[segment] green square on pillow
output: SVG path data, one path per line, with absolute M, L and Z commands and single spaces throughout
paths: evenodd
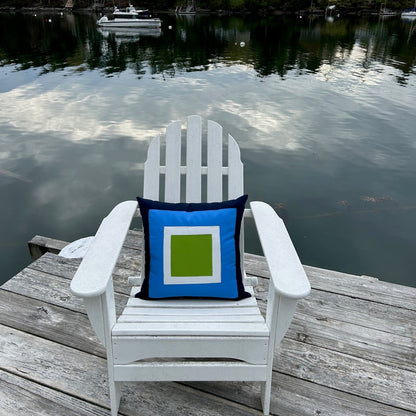
M 184 234 L 182 235 L 171 235 L 171 276 L 212 276 L 213 272 L 212 259 L 212 234 Z

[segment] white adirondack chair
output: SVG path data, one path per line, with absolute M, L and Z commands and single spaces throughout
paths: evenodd
M 271 275 L 266 318 L 262 317 L 254 296 L 238 301 L 205 299 L 143 300 L 133 297 L 139 288 L 135 286 L 121 317 L 116 318 L 112 277 L 112 273 L 133 217 L 139 214 L 136 201 L 125 201 L 116 206 L 102 222 L 71 284 L 72 293 L 84 299 L 89 318 L 96 333 L 106 347 L 112 416 L 117 416 L 121 394 L 120 386 L 123 381 L 261 381 L 262 389 L 261 398 L 264 414 L 269 415 L 273 354 L 287 330 L 295 311 L 297 300 L 310 294 L 310 284 L 283 223 L 270 206 L 262 202 L 251 202 L 244 216 L 253 216 Z M 243 194 L 243 168 L 237 143 L 229 134 L 226 140 L 228 147 L 228 162 L 223 166 L 223 132 L 219 124 L 208 120 L 207 129 L 207 166 L 201 166 L 201 150 L 202 122 L 199 116 L 190 116 L 187 121 L 186 166 L 181 166 L 181 122 L 173 122 L 166 128 L 166 165 L 160 165 L 160 136 L 155 137 L 149 147 L 144 170 L 144 198 L 159 200 L 160 176 L 165 176 L 164 201 L 169 202 L 180 202 L 181 175 L 186 177 L 185 202 L 201 202 L 201 177 L 207 175 L 207 202 L 236 198 Z M 242 268 L 246 291 L 253 293 L 250 281 Z M 223 194 L 223 176 L 228 176 L 228 196 Z

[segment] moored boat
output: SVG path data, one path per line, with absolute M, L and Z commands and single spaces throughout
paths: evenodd
M 161 20 L 158 18 L 153 18 L 147 9 L 140 10 L 136 9 L 133 5 L 129 4 L 129 6 L 125 10 L 121 10 L 114 6 L 113 19 L 110 19 L 106 16 L 102 16 L 97 22 L 98 25 L 102 27 L 120 27 L 155 28 L 161 28 Z
M 401 16 L 407 18 L 416 18 L 416 0 L 413 8 L 411 9 L 407 9 L 401 13 Z
M 402 17 L 415 17 L 416 19 L 416 9 L 414 8 L 412 9 L 406 10 L 403 12 L 401 14 Z

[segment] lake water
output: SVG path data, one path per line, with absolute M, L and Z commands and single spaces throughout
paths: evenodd
M 102 217 L 119 201 L 135 198 L 141 191 L 142 165 L 149 140 L 173 120 L 195 114 L 220 122 L 240 143 L 246 174 L 246 189 L 250 200 L 264 200 L 274 206 L 283 217 L 303 263 L 350 273 L 370 275 L 387 281 L 416 286 L 416 23 L 395 18 L 339 18 L 329 22 L 324 18 L 199 16 L 185 19 L 162 14 L 163 25 L 160 33 L 111 33 L 97 30 L 94 15 L 26 14 L 0 14 L 0 145 L 1 283 L 31 262 L 26 243 L 35 234 L 71 241 L 94 233 Z M 246 251 L 261 253 L 252 228 L 247 233 Z

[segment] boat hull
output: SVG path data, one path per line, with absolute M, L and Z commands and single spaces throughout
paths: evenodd
M 97 22 L 98 26 L 103 27 L 125 28 L 129 27 L 142 28 L 153 28 L 151 29 L 161 28 L 161 20 L 156 18 L 154 19 L 116 19 L 110 20 L 106 19 L 101 19 Z
M 143 36 L 150 37 L 159 37 L 161 34 L 161 28 L 150 28 L 146 27 L 146 28 L 131 27 L 119 28 L 111 26 L 109 27 L 99 27 L 98 30 L 106 39 L 111 35 L 114 35 L 116 39 L 127 41 L 135 41 L 139 39 Z

